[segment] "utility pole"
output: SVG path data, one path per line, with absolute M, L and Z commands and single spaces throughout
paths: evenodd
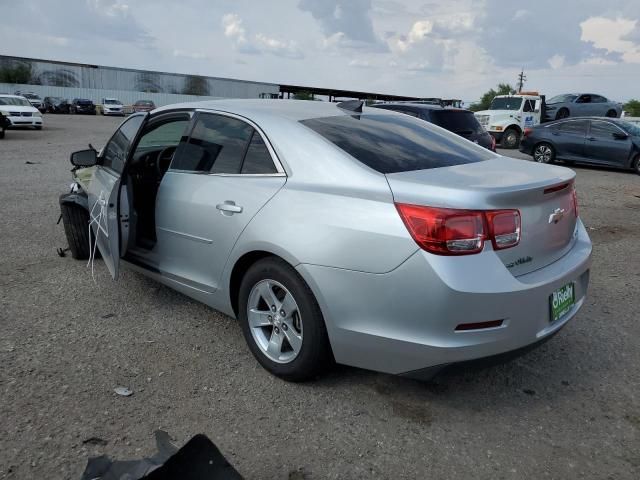
M 518 84 L 517 82 L 518 88 L 518 93 L 520 93 L 521 92 L 523 87 L 526 80 L 527 79 L 523 69 L 522 69 L 518 76 Z

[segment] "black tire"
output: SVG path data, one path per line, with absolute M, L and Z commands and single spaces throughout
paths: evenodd
M 554 163 L 556 155 L 555 148 L 550 144 L 546 142 L 542 142 L 535 145 L 533 149 L 533 159 L 538 163 Z
M 509 128 L 504 131 L 501 141 L 502 148 L 509 149 L 514 149 L 518 147 L 520 142 L 520 133 L 514 128 Z
M 250 267 L 242 279 L 239 292 L 238 317 L 247 345 L 258 362 L 270 373 L 285 380 L 296 382 L 308 380 L 317 376 L 332 364 L 333 360 L 322 312 L 310 288 L 298 273 L 287 263 L 277 257 L 268 257 L 258 261 Z M 278 363 L 267 357 L 252 335 L 247 313 L 250 294 L 253 288 L 260 282 L 267 279 L 276 281 L 286 288 L 293 296 L 297 304 L 303 330 L 301 347 L 296 357 L 288 363 Z
M 4 128 L 0 128 L 0 139 L 4 139 L 5 137 L 5 130 Z
M 640 175 L 640 154 L 634 158 L 634 159 L 632 163 L 632 167 L 636 174 Z
M 568 118 L 570 115 L 570 113 L 568 109 L 566 108 L 561 108 L 556 115 L 555 119 L 561 119 Z
M 71 204 L 61 204 L 62 221 L 72 258 L 80 260 L 84 260 L 89 258 L 89 234 L 88 230 L 89 218 L 89 213 L 83 208 L 77 205 Z
M 605 116 L 609 118 L 617 118 L 617 113 L 614 109 L 607 111 L 606 115 Z

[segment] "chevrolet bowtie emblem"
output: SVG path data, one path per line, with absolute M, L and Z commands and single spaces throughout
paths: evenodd
M 553 212 L 549 217 L 548 223 L 551 224 L 551 223 L 556 224 L 563 218 L 565 211 L 565 210 L 561 208 L 556 208 Z

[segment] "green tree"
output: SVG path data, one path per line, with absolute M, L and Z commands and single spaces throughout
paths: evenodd
M 492 88 L 488 91 L 483 94 L 479 102 L 475 103 L 470 106 L 470 110 L 475 111 L 487 110 L 489 107 L 494 97 L 498 95 L 510 95 L 515 93 L 516 91 L 511 85 L 503 83 L 499 83 L 496 90 Z
M 640 117 L 640 100 L 634 99 L 632 99 L 623 105 L 623 110 L 629 114 L 629 116 L 636 117 Z

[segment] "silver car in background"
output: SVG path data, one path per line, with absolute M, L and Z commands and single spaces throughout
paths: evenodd
M 116 279 L 120 266 L 125 264 L 238 320 L 251 351 L 266 370 L 287 380 L 303 380 L 315 376 L 333 362 L 395 374 L 426 378 L 444 365 L 515 351 L 538 344 L 559 331 L 584 304 L 589 278 L 591 243 L 578 214 L 572 169 L 504 158 L 436 126 L 393 111 L 363 108 L 360 102 L 333 103 L 277 100 L 223 100 L 171 105 L 127 118 L 100 152 L 89 150 L 72 153 L 71 161 L 76 167 L 98 166 L 68 195 L 61 197 L 65 227 L 74 257 L 89 256 L 87 222 L 108 269 Z
M 546 101 L 545 120 L 548 121 L 571 117 L 594 116 L 600 116 L 612 118 L 620 118 L 622 111 L 622 104 L 608 99 L 600 95 L 588 93 L 575 93 L 571 94 L 563 94 L 552 97 Z

